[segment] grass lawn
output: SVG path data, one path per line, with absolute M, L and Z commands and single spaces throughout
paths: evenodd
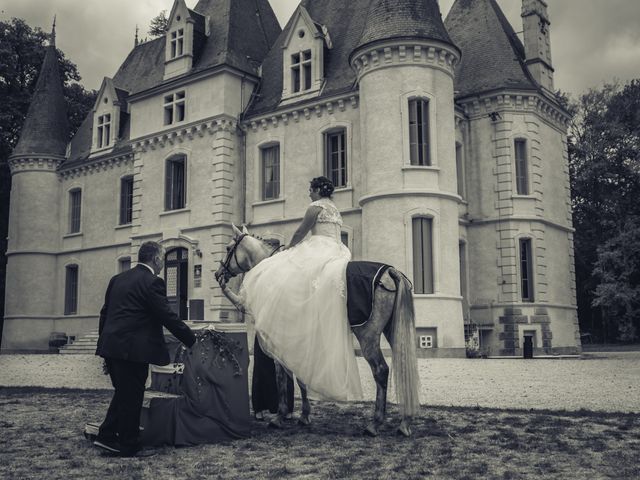
M 632 414 L 505 410 L 464 408 L 424 407 L 414 422 L 412 439 L 405 439 L 394 434 L 399 418 L 394 404 L 389 407 L 389 419 L 378 438 L 364 437 L 361 432 L 373 409 L 373 403 L 313 403 L 312 426 L 304 428 L 292 423 L 283 431 L 269 430 L 262 421 L 253 423 L 251 438 L 228 443 L 181 448 L 165 447 L 155 457 L 124 459 L 102 456 L 81 434 L 86 421 L 103 419 L 110 397 L 110 392 L 16 387 L 0 387 L 0 478 L 5 479 L 226 479 L 447 479 L 500 479 L 541 478 L 574 479 L 597 478 L 640 478 L 640 466 L 637 455 L 640 450 L 640 416 Z

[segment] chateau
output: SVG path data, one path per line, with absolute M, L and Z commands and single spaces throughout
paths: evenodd
M 251 232 L 275 244 L 288 243 L 308 204 L 308 181 L 324 174 L 337 184 L 334 199 L 344 218 L 342 237 L 355 258 L 384 262 L 400 268 L 413 281 L 418 345 L 423 356 L 465 356 L 465 340 L 472 337 L 489 355 L 521 355 L 525 339 L 532 342 L 535 353 L 575 353 L 580 351 L 575 295 L 573 243 L 566 136 L 569 117 L 554 95 L 548 8 L 544 0 L 522 0 L 522 41 L 494 0 L 457 0 L 443 22 L 436 0 L 303 0 L 282 31 L 267 0 L 200 0 L 193 9 L 175 0 L 164 37 L 136 44 L 112 79 L 105 76 L 93 110 L 69 143 L 55 46 L 49 46 L 19 143 L 9 160 L 12 176 L 5 320 L 2 350 L 45 350 L 52 331 L 78 336 L 96 329 L 108 278 L 133 264 L 139 244 L 152 239 L 167 247 L 165 275 L 169 299 L 184 320 L 222 322 L 244 321 L 222 294 L 213 276 L 232 233 L 230 223 L 246 224 Z

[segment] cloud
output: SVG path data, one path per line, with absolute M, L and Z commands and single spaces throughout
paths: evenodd
M 576 94 L 616 77 L 624 81 L 640 76 L 640 30 L 637 25 L 640 14 L 640 0 L 548 0 L 551 23 L 552 54 L 557 88 Z M 2 0 L 3 5 L 0 19 L 7 20 L 11 17 L 23 18 L 32 26 L 50 30 L 53 17 L 57 13 L 57 44 L 69 59 L 78 65 L 85 87 L 98 89 L 104 76 L 113 76 L 133 47 L 136 24 L 139 28 L 141 39 L 146 36 L 150 20 L 164 9 L 171 11 L 173 0 Z M 497 0 L 516 32 L 521 31 L 520 0 Z M 294 0 L 269 0 L 283 27 L 299 3 Z M 443 17 L 447 14 L 454 0 L 439 0 Z M 188 7 L 194 7 L 198 0 L 186 0 Z

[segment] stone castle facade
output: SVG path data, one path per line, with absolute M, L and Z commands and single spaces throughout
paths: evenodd
M 241 321 L 212 278 L 231 235 L 231 222 L 248 224 L 250 231 L 274 243 L 287 243 L 308 205 L 308 180 L 324 173 L 337 185 L 334 199 L 344 216 L 343 239 L 357 259 L 377 260 L 397 266 L 413 281 L 419 346 L 423 355 L 463 356 L 469 337 L 490 355 L 518 355 L 527 336 L 538 353 L 573 353 L 580 350 L 575 297 L 573 247 L 566 137 L 568 114 L 554 98 L 548 15 L 544 0 L 522 0 L 523 43 L 494 0 L 457 0 L 443 23 L 436 0 L 340 0 L 302 1 L 282 31 L 267 0 L 200 0 L 193 9 L 175 0 L 166 36 L 136 45 L 113 78 L 105 78 L 93 110 L 69 143 L 55 49 L 49 47 L 21 139 L 11 157 L 12 184 L 3 350 L 45 349 L 51 331 L 77 336 L 95 329 L 108 278 L 134 263 L 136 249 L 144 240 L 157 240 L 167 248 L 166 278 L 168 295 L 181 317 L 196 321 Z

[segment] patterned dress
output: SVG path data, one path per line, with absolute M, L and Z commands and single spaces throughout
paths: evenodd
M 346 266 L 351 257 L 350 251 L 342 244 L 340 237 L 341 215 L 331 199 L 323 198 L 310 204 L 322 208 L 309 237 L 295 246 L 264 260 L 245 275 L 241 289 L 241 296 L 255 322 L 255 329 L 262 347 L 267 354 L 278 361 L 307 387 L 311 396 L 342 401 L 361 399 L 362 392 L 347 314 L 345 279 Z

